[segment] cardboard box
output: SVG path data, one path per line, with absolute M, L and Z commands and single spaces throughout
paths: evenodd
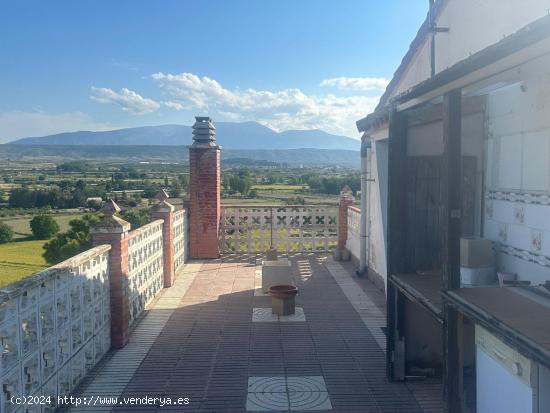
M 463 237 L 460 241 L 460 263 L 461 267 L 474 268 L 485 268 L 492 267 L 494 263 L 492 244 L 490 240 L 478 237 Z

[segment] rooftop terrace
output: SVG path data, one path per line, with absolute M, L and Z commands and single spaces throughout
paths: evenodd
M 257 288 L 260 282 L 260 255 L 225 255 L 216 260 L 190 261 L 178 272 L 174 285 L 163 292 L 136 325 L 126 346 L 119 350 L 112 350 L 87 376 L 74 394 L 89 397 L 100 396 L 189 398 L 189 405 L 183 406 L 140 405 L 139 411 L 234 412 L 257 411 L 395 412 L 441 412 L 440 384 L 428 382 L 389 383 L 385 377 L 385 336 L 382 328 L 385 324 L 385 296 L 368 281 L 353 277 L 353 266 L 348 262 L 335 262 L 325 254 L 291 254 L 292 273 L 300 292 L 296 300 L 297 310 L 296 315 L 278 318 L 271 314 L 270 299 Z M 73 407 L 71 411 L 135 411 L 137 406 L 98 406 L 92 407 Z

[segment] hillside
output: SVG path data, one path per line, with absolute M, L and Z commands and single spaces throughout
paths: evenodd
M 165 146 L 157 145 L 153 146 L 115 145 L 108 146 L 104 145 L 29 145 L 4 144 L 0 146 L 0 160 L 23 161 L 47 161 L 56 163 L 64 160 L 129 161 L 174 162 L 186 162 L 188 158 L 188 149 L 184 146 Z M 278 165 L 282 163 L 312 165 L 338 165 L 354 167 L 359 167 L 360 159 L 359 152 L 350 150 L 304 149 L 276 149 L 272 150 L 264 149 L 249 150 L 229 149 L 223 148 L 222 153 L 222 160 L 231 163 L 243 163 L 244 159 L 255 161 L 264 161 Z
M 297 149 L 304 148 L 359 150 L 360 144 L 358 140 L 343 136 L 333 135 L 320 130 L 291 130 L 278 133 L 256 122 L 233 123 L 229 122 L 216 122 L 218 143 L 225 149 Z M 189 145 L 192 141 L 192 130 L 190 126 L 180 125 L 160 125 L 96 132 L 88 131 L 70 132 L 40 137 L 31 137 L 19 139 L 9 143 L 17 145 L 147 145 Z

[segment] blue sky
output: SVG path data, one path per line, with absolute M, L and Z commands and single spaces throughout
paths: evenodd
M 0 143 L 19 137 L 78 130 L 105 130 L 114 128 L 172 123 L 191 124 L 195 114 L 207 114 L 219 121 L 258 121 L 276 130 L 320 128 L 329 132 L 356 137 L 354 121 L 370 112 L 399 63 L 427 12 L 427 0 L 257 0 L 61 1 L 0 0 Z

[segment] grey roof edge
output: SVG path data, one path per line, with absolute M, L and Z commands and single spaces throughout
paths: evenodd
M 464 59 L 458 62 L 446 69 L 441 71 L 432 77 L 419 83 L 407 90 L 391 98 L 387 104 L 389 106 L 405 102 L 423 95 L 427 93 L 489 65 L 499 61 L 523 49 L 546 39 L 550 37 L 550 13 L 536 20 L 535 20 L 499 41 L 486 47 Z
M 426 17 L 419 29 L 415 37 L 410 44 L 408 50 L 401 61 L 385 91 L 381 97 L 379 102 L 375 110 L 376 111 L 380 109 L 386 105 L 390 99 L 390 96 L 397 86 L 402 76 L 407 70 L 415 55 L 426 39 L 430 32 L 429 11 Z M 436 0 L 434 7 L 435 20 L 437 20 L 444 8 L 450 0 Z
M 532 22 L 510 35 L 495 43 L 456 63 L 452 66 L 438 73 L 434 76 L 389 99 L 389 94 L 383 102 L 383 97 L 374 112 L 356 122 L 359 132 L 365 132 L 371 129 L 388 117 L 391 108 L 395 105 L 420 96 L 492 63 L 496 62 L 532 44 L 550 37 L 550 15 L 546 15 Z M 391 82 L 386 90 L 386 94 L 390 89 Z
M 365 117 L 357 121 L 356 125 L 359 132 L 367 132 L 371 130 L 376 127 L 388 122 L 389 119 L 390 107 L 386 106 L 373 112 Z

